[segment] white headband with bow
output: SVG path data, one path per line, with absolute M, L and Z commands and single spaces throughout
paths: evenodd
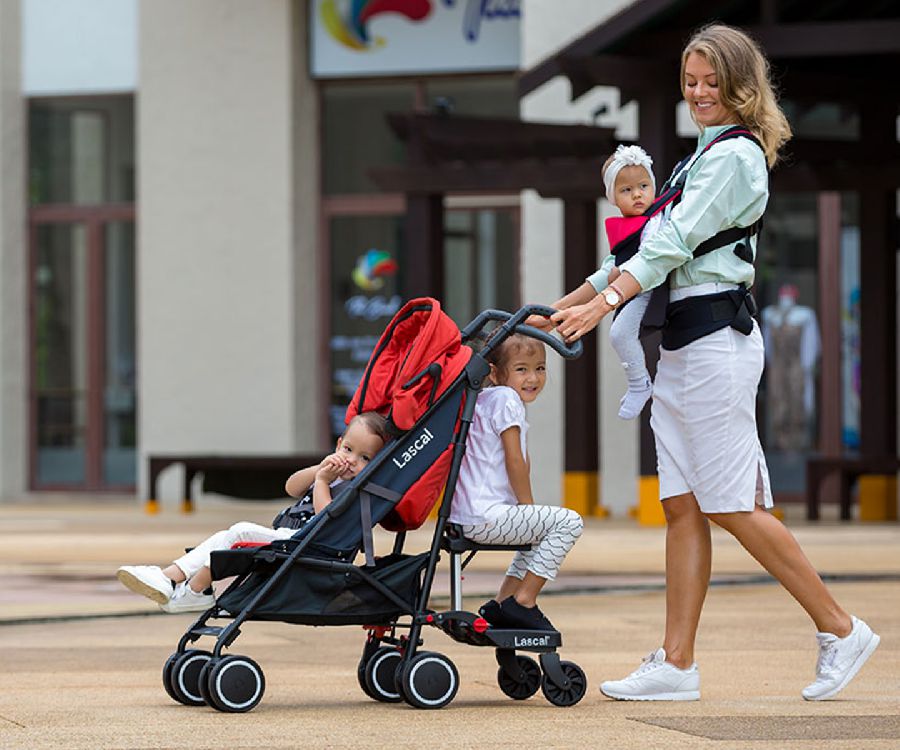
M 627 166 L 640 166 L 645 168 L 648 174 L 655 194 L 656 186 L 655 179 L 652 169 L 652 159 L 642 147 L 635 145 L 627 146 L 619 145 L 616 150 L 611 161 L 604 174 L 604 183 L 607 199 L 615 205 L 615 181 L 621 169 Z

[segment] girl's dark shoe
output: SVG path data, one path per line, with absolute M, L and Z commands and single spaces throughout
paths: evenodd
M 510 628 L 519 628 L 531 630 L 552 630 L 557 630 L 537 606 L 531 607 L 526 607 L 520 604 L 512 597 L 508 597 L 499 606 L 500 611 L 505 627 Z
M 479 615 L 489 623 L 496 627 L 503 627 L 503 620 L 501 610 L 501 606 L 496 600 L 492 599 L 483 604 L 478 611 Z

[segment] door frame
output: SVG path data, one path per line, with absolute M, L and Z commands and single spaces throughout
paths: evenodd
M 27 337 L 28 451 L 28 491 L 77 491 L 110 492 L 134 491 L 135 485 L 108 485 L 103 482 L 102 462 L 105 432 L 104 423 L 105 339 L 104 334 L 105 309 L 104 276 L 105 265 L 103 228 L 106 224 L 118 221 L 136 223 L 135 204 L 108 204 L 85 206 L 65 204 L 31 206 L 28 221 Z M 54 224 L 80 224 L 85 226 L 87 237 L 86 277 L 87 281 L 87 370 L 85 444 L 85 480 L 83 484 L 39 483 L 37 474 L 38 424 L 37 394 L 34 379 L 36 372 L 36 321 L 34 283 L 36 277 L 38 232 L 39 227 Z

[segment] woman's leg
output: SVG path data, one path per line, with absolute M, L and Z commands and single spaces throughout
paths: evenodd
M 699 508 L 692 493 L 668 497 L 662 502 L 667 522 L 666 547 L 666 626 L 663 646 L 668 661 L 681 669 L 687 669 L 694 662 L 694 646 L 701 612 L 709 584 L 711 569 L 711 539 L 708 521 Z
M 708 515 L 711 520 L 734 536 L 742 545 L 800 604 L 810 616 L 820 632 L 832 633 L 842 638 L 850 633 L 852 626 L 850 616 L 835 600 L 791 533 L 779 520 L 757 505 L 752 512 L 740 512 Z

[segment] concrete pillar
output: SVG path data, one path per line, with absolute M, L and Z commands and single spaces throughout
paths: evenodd
M 27 485 L 28 430 L 27 425 L 27 370 L 26 351 L 27 329 L 26 303 L 27 279 L 26 191 L 25 165 L 27 146 L 25 103 L 21 87 L 21 4 L 18 0 L 0 3 L 0 174 L 4 175 L 0 183 L 0 363 L 0 500 L 15 498 L 23 493 Z
M 140 385 L 139 431 L 142 465 L 148 453 L 169 452 L 218 453 L 277 453 L 313 447 L 297 420 L 308 412 L 300 407 L 295 375 L 301 347 L 306 347 L 304 368 L 315 368 L 317 296 L 305 297 L 317 276 L 316 266 L 297 256 L 313 249 L 315 203 L 305 211 L 305 222 L 294 224 L 299 187 L 294 149 L 311 136 L 295 132 L 295 114 L 312 119 L 316 112 L 295 101 L 299 92 L 310 93 L 295 78 L 301 32 L 303 7 L 289 0 L 195 0 L 154 0 L 141 2 L 139 24 L 138 169 L 138 318 Z M 311 414 L 317 399 L 314 389 L 308 396 Z M 309 420 L 310 434 L 315 434 L 315 419 Z

